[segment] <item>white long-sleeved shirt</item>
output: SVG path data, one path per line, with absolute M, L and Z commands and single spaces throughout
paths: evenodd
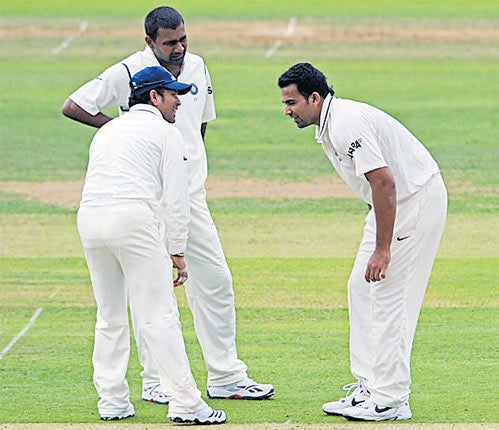
M 366 202 L 372 205 L 371 187 L 364 174 L 382 167 L 388 167 L 394 177 L 398 202 L 419 191 L 435 174 L 439 173 L 439 167 L 429 152 L 411 132 L 397 120 L 379 109 L 367 104 L 351 100 L 332 97 L 328 95 L 324 101 L 321 113 L 320 123 L 316 131 L 316 138 L 322 145 L 324 151 L 338 173 L 351 188 Z
M 207 176 L 207 164 L 206 151 L 201 133 L 201 124 L 216 119 L 216 114 L 211 79 L 204 60 L 200 56 L 187 52 L 184 60 L 184 64 L 178 79 L 181 82 L 192 84 L 191 92 L 180 97 L 182 104 L 177 112 L 174 126 L 180 130 L 186 147 L 186 155 L 188 159 L 189 189 L 191 193 L 203 191 Z M 119 107 L 121 113 L 128 111 L 129 85 L 130 78 L 127 68 L 132 76 L 143 68 L 151 66 L 161 66 L 151 50 L 147 45 L 144 50 L 135 53 L 105 70 L 97 77 L 82 86 L 70 95 L 71 99 L 84 110 L 93 115 L 106 108 Z
M 190 213 L 187 186 L 187 173 L 184 143 L 180 132 L 171 124 L 164 120 L 158 109 L 151 105 L 139 104 L 132 107 L 128 113 L 111 121 L 98 130 L 90 146 L 88 167 L 82 194 L 81 207 L 111 205 L 129 201 L 144 201 L 165 223 L 170 255 L 185 251 Z

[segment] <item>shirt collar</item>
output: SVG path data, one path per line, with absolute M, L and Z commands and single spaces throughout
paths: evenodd
M 330 115 L 329 115 L 332 109 L 332 104 L 334 97 L 328 94 L 324 100 L 322 107 L 320 118 L 320 123 L 316 129 L 315 137 L 318 142 L 322 142 L 322 141 Z
M 151 105 L 147 104 L 140 104 L 140 103 L 135 105 L 130 108 L 130 112 L 135 111 L 142 111 L 151 113 L 162 118 L 163 118 L 161 112 L 155 107 Z
M 160 64 L 151 48 L 147 45 L 146 44 L 145 51 L 145 52 L 150 61 L 156 63 L 159 67 L 160 65 Z

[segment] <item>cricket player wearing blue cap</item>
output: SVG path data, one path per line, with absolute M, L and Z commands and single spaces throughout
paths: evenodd
M 259 384 L 248 377 L 246 364 L 238 358 L 235 339 L 236 335 L 236 319 L 232 276 L 226 261 L 216 227 L 207 204 L 205 185 L 207 177 L 207 160 L 204 139 L 207 123 L 216 118 L 213 93 L 210 75 L 204 61 L 200 56 L 187 52 L 188 41 L 183 18 L 178 11 L 171 7 L 161 6 L 150 11 L 145 18 L 146 48 L 115 64 L 71 94 L 64 104 L 62 110 L 63 114 L 75 120 L 98 128 L 112 119 L 101 111 L 105 108 L 118 107 L 121 114 L 127 112 L 130 92 L 129 82 L 132 75 L 149 66 L 162 66 L 178 80 L 192 85 L 191 89 L 182 99 L 182 105 L 177 113 L 175 125 L 182 135 L 186 149 L 191 220 L 185 258 L 189 266 L 189 278 L 185 284 L 186 297 L 193 316 L 195 329 L 208 370 L 208 384 L 207 395 L 212 398 L 235 399 L 265 399 L 274 395 L 274 387 L 269 384 Z M 140 361 L 144 368 L 142 375 L 142 399 L 161 404 L 168 403 L 167 388 L 160 385 L 157 365 L 149 359 L 148 348 L 141 340 L 134 322 Z

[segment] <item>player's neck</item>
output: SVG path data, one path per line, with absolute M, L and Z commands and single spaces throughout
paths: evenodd
M 167 68 L 170 73 L 177 79 L 180 74 L 182 69 L 182 66 L 178 65 L 168 65 Z
M 183 69 L 184 63 L 180 64 L 176 65 L 178 64 L 167 63 L 158 59 L 158 61 L 162 67 L 166 68 L 175 78 L 179 78 L 178 77 Z

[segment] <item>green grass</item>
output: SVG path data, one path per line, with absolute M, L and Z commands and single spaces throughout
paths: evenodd
M 326 73 L 339 96 L 369 102 L 396 116 L 424 142 L 440 164 L 449 190 L 449 217 L 425 299 L 414 347 L 411 403 L 414 423 L 498 423 L 497 414 L 488 401 L 497 384 L 498 237 L 498 99 L 499 45 L 493 35 L 498 22 L 496 1 L 426 1 L 277 1 L 229 2 L 188 0 L 174 3 L 186 18 L 191 50 L 205 55 L 214 83 L 218 119 L 208 126 L 207 140 L 210 174 L 229 181 L 240 178 L 255 178 L 284 183 L 337 180 L 311 129 L 300 130 L 284 115 L 276 82 L 280 74 L 297 61 L 311 61 Z M 348 326 L 346 284 L 362 232 L 365 204 L 353 198 L 266 199 L 233 197 L 209 201 L 234 278 L 238 323 L 237 347 L 253 378 L 275 384 L 277 394 L 273 400 L 261 403 L 210 401 L 213 406 L 227 410 L 230 423 L 343 423 L 342 419 L 323 415 L 320 405 L 342 395 L 341 386 L 351 381 L 348 358 Z M 0 361 L 0 423 L 98 423 L 91 365 L 95 305 L 72 210 L 28 198 L 22 194 L 0 191 L 0 350 L 20 332 L 37 309 L 43 308 L 38 320 Z M 95 131 L 61 117 L 61 104 L 72 91 L 111 64 L 143 46 L 142 16 L 159 2 L 90 1 L 75 3 L 57 0 L 37 1 L 3 2 L 0 7 L 2 38 L 0 88 L 0 186 L 9 180 L 27 182 L 81 180 L 86 169 L 88 145 Z M 177 291 L 188 356 L 199 387 L 204 393 L 207 374 L 182 288 Z M 164 423 L 166 409 L 141 402 L 138 356 L 133 345 L 128 377 L 137 414 L 131 423 Z M 215 22 L 222 32 L 228 20 L 242 23 L 240 33 L 216 41 L 202 36 L 203 25 Z M 406 29 L 417 37 L 379 39 L 340 37 L 377 28 L 389 31 Z M 281 30 L 292 16 L 298 17 L 296 37 L 285 39 Z M 264 55 L 278 37 L 284 44 L 270 59 Z M 68 47 L 55 55 L 53 50 L 69 37 L 74 37 Z M 447 31 L 450 37 L 427 37 L 437 30 Z M 81 22 L 88 21 L 88 31 L 78 34 Z M 250 33 L 258 26 L 271 34 Z M 300 29 L 313 32 L 311 36 L 301 37 Z
M 24 196 L 19 194 L 9 193 L 0 191 L 0 214 L 22 214 L 41 213 L 56 214 L 67 213 L 70 211 L 59 206 L 44 204 L 34 201 L 25 200 Z
M 213 406 L 226 408 L 231 423 L 281 422 L 340 423 L 341 419 L 324 416 L 320 409 L 322 403 L 341 394 L 340 386 L 350 379 L 348 368 L 348 322 L 342 277 L 347 275 L 349 262 L 335 259 L 317 262 L 318 273 L 327 273 L 327 265 L 334 265 L 336 274 L 330 277 L 326 303 L 319 301 L 312 303 L 302 297 L 322 297 L 326 289 L 326 277 L 303 284 L 302 269 L 308 259 L 279 259 L 269 269 L 283 264 L 291 275 L 287 290 L 301 290 L 301 299 L 293 303 L 278 301 L 287 296 L 285 288 L 269 291 L 268 285 L 278 285 L 279 271 L 266 270 L 267 282 L 255 283 L 254 270 L 262 261 L 243 258 L 230 261 L 233 270 L 239 274 L 236 278 L 236 294 L 238 298 L 238 335 L 240 356 L 251 365 L 252 373 L 262 379 L 272 381 L 278 393 L 273 400 L 259 404 L 256 417 L 252 403 L 212 401 Z M 17 405 L 2 409 L 2 422 L 98 422 L 94 403 L 97 399 L 91 381 L 91 355 L 95 312 L 83 260 L 79 259 L 30 261 L 26 260 L 7 261 L 17 274 L 6 284 L 19 290 L 19 278 L 23 273 L 38 280 L 29 294 L 39 293 L 38 300 L 30 302 L 17 296 L 7 301 L 1 316 L 2 329 L 0 339 L 5 342 L 18 332 L 38 307 L 44 308 L 37 322 L 28 333 L 2 361 L 0 368 L 3 383 L 0 392 L 0 399 L 4 405 Z M 454 296 L 452 304 L 441 302 L 438 307 L 425 306 L 422 313 L 413 354 L 413 396 L 414 422 L 495 422 L 495 412 L 487 404 L 462 393 L 474 393 L 477 397 L 494 389 L 495 381 L 489 377 L 497 370 L 496 347 L 491 341 L 496 335 L 495 327 L 489 323 L 497 317 L 496 308 L 486 305 L 490 298 L 477 292 L 473 304 Z M 160 423 L 165 419 L 160 407 L 139 402 L 140 382 L 137 355 L 133 346 L 128 376 L 138 415 L 131 422 L 144 423 Z M 205 386 L 206 372 L 198 345 L 193 333 L 192 321 L 179 292 L 180 307 L 187 348 L 194 374 L 200 387 Z M 20 416 L 18 406 L 24 404 L 26 391 L 30 392 L 30 407 Z M 435 270 L 436 282 L 446 274 L 446 262 Z M 67 402 L 67 391 L 60 387 L 68 387 L 79 402 Z M 57 290 L 60 278 L 69 277 L 74 281 Z M 431 299 L 437 293 L 433 282 L 427 295 Z M 268 306 L 268 296 L 272 297 L 275 306 Z M 44 401 L 50 392 L 50 408 Z M 453 401 L 437 402 L 442 396 Z M 460 286 L 454 283 L 452 291 L 459 290 Z M 302 281 L 294 286 L 293 277 Z M 49 273 L 44 269 L 48 266 L 54 267 Z M 474 267 L 461 261 L 467 269 Z M 324 284 L 319 289 L 314 282 Z
M 339 0 L 303 2 L 296 0 L 278 0 L 271 2 L 264 0 L 255 0 L 251 2 L 241 2 L 231 1 L 221 2 L 214 0 L 194 0 L 174 1 L 167 3 L 182 11 L 183 15 L 210 18 L 231 17 L 248 20 L 254 17 L 265 17 L 310 16 L 321 17 L 325 15 L 334 15 L 343 17 L 356 16 L 423 17 L 427 15 L 449 17 L 460 16 L 497 17 L 498 12 L 495 2 L 491 0 L 482 0 L 470 3 L 464 0 L 447 0 L 436 3 L 429 0 L 411 1 L 382 0 L 375 2 L 364 0 L 353 2 L 346 2 Z M 63 0 L 47 0 L 42 3 L 32 0 L 19 0 L 15 2 L 3 2 L 0 10 L 1 16 L 78 16 L 88 17 L 107 15 L 133 17 L 141 17 L 154 7 L 165 4 L 154 0 L 146 5 L 139 2 L 112 0 L 106 2 L 88 1 L 75 4 L 71 4 Z

